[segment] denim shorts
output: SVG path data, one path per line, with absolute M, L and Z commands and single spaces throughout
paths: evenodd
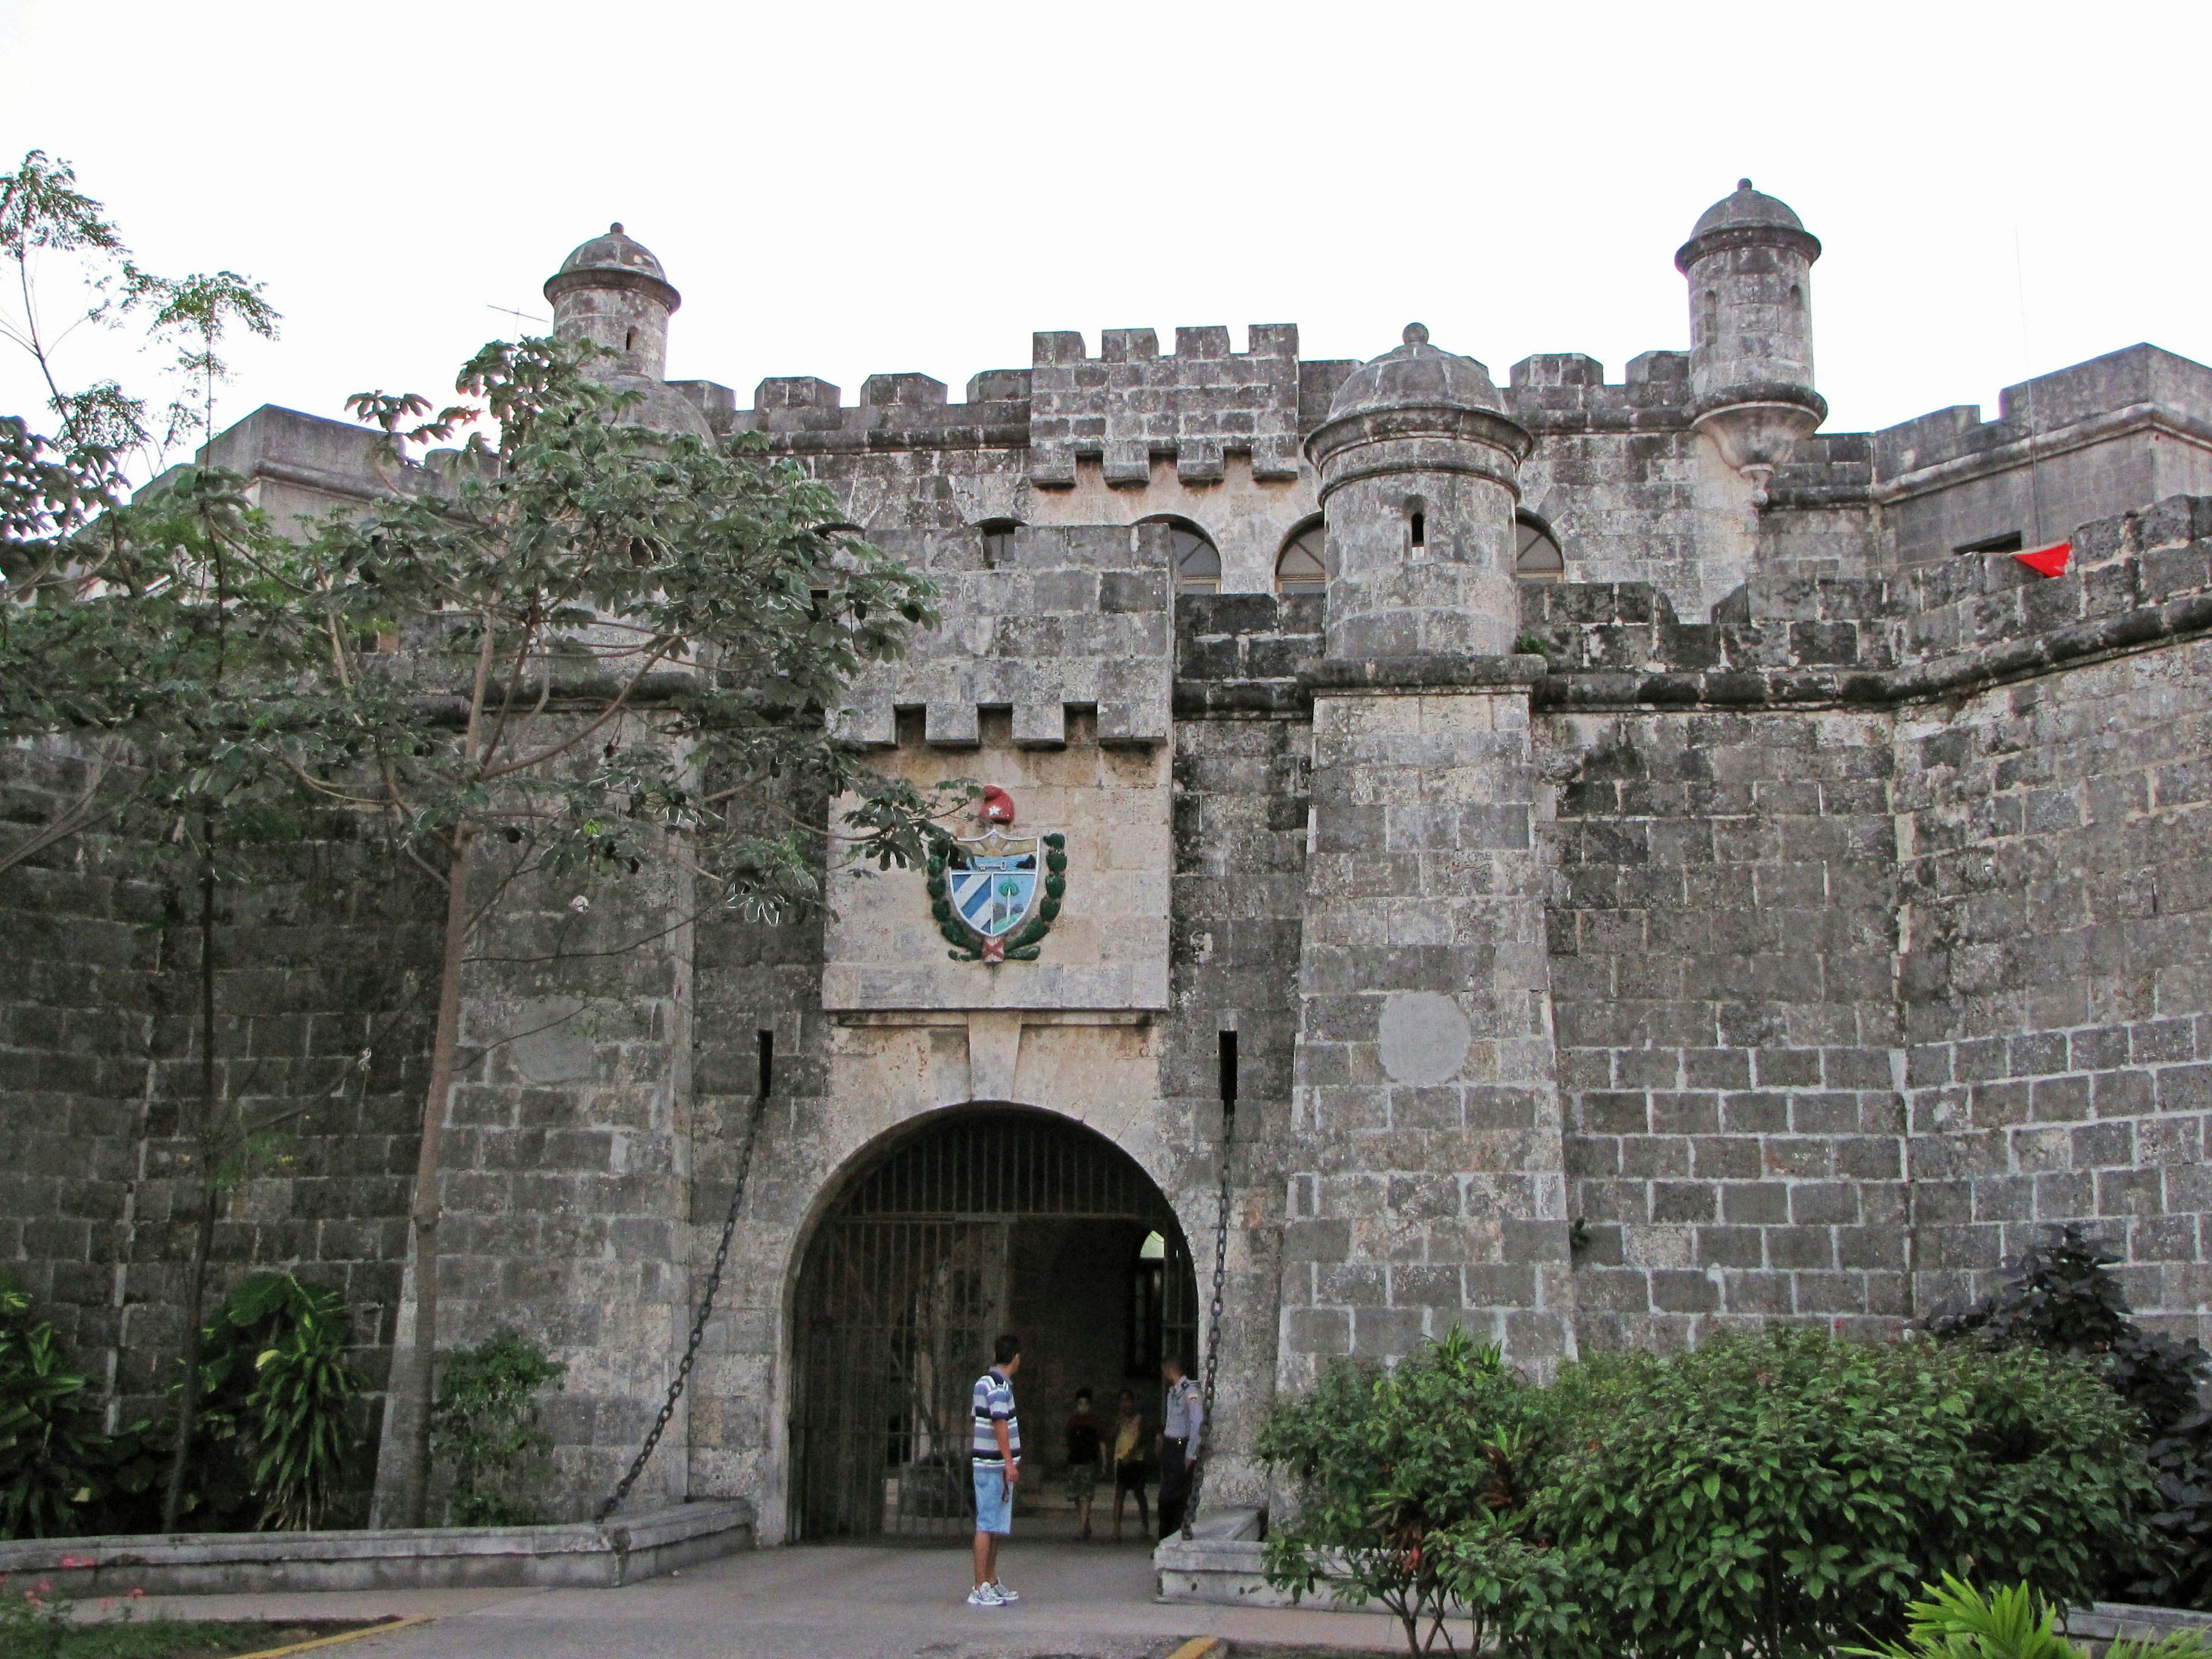
M 977 1532 L 1004 1535 L 1010 1532 L 1012 1505 L 1012 1486 L 1001 1465 L 978 1462 L 972 1464 L 975 1493 Z

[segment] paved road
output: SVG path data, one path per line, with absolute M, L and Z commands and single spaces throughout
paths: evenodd
M 433 1612 L 435 1623 L 342 1645 L 331 1659 L 1158 1659 L 1190 1635 L 1220 1634 L 1237 1642 L 1385 1650 L 1401 1645 L 1395 1624 L 1381 1617 L 1279 1609 L 1201 1607 L 1156 1603 L 1149 1552 L 1140 1547 L 1049 1541 L 1023 1543 L 1017 1537 L 1001 1554 L 1003 1577 L 1024 1595 L 1018 1607 L 989 1610 L 968 1607 L 966 1553 L 910 1547 L 793 1547 L 732 1557 L 618 1590 L 468 1590 L 150 1599 L 144 1611 L 191 1617 L 355 1617 Z

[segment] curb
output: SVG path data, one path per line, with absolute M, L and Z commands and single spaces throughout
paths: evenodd
M 1225 1641 L 1218 1637 L 1193 1637 L 1173 1650 L 1166 1659 L 1228 1659 L 1230 1650 Z
M 321 1649 L 364 1638 L 387 1633 L 433 1622 L 434 1614 L 417 1614 L 365 1626 L 356 1630 L 240 1656 L 238 1659 L 282 1659 L 285 1656 Z

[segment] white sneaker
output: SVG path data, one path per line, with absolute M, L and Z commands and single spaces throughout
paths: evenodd
M 1004 1586 L 1002 1583 L 994 1581 L 988 1588 L 994 1592 L 1000 1603 L 1013 1603 L 1020 1599 L 1018 1593 Z
M 1006 1598 L 992 1585 L 986 1584 L 973 1589 L 967 1599 L 969 1604 L 980 1607 L 997 1607 L 1002 1605 Z

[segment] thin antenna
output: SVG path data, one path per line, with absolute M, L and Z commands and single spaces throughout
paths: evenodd
M 2045 545 L 2039 485 L 2039 424 L 2036 410 L 2033 363 L 2030 350 L 2021 233 L 2017 223 L 2014 228 L 2015 271 L 2023 368 L 2022 385 L 2026 393 L 2031 480 L 2031 503 L 2033 533 L 2031 546 L 2035 550 Z
M 550 319 L 487 302 L 487 307 L 527 322 L 550 325 Z

